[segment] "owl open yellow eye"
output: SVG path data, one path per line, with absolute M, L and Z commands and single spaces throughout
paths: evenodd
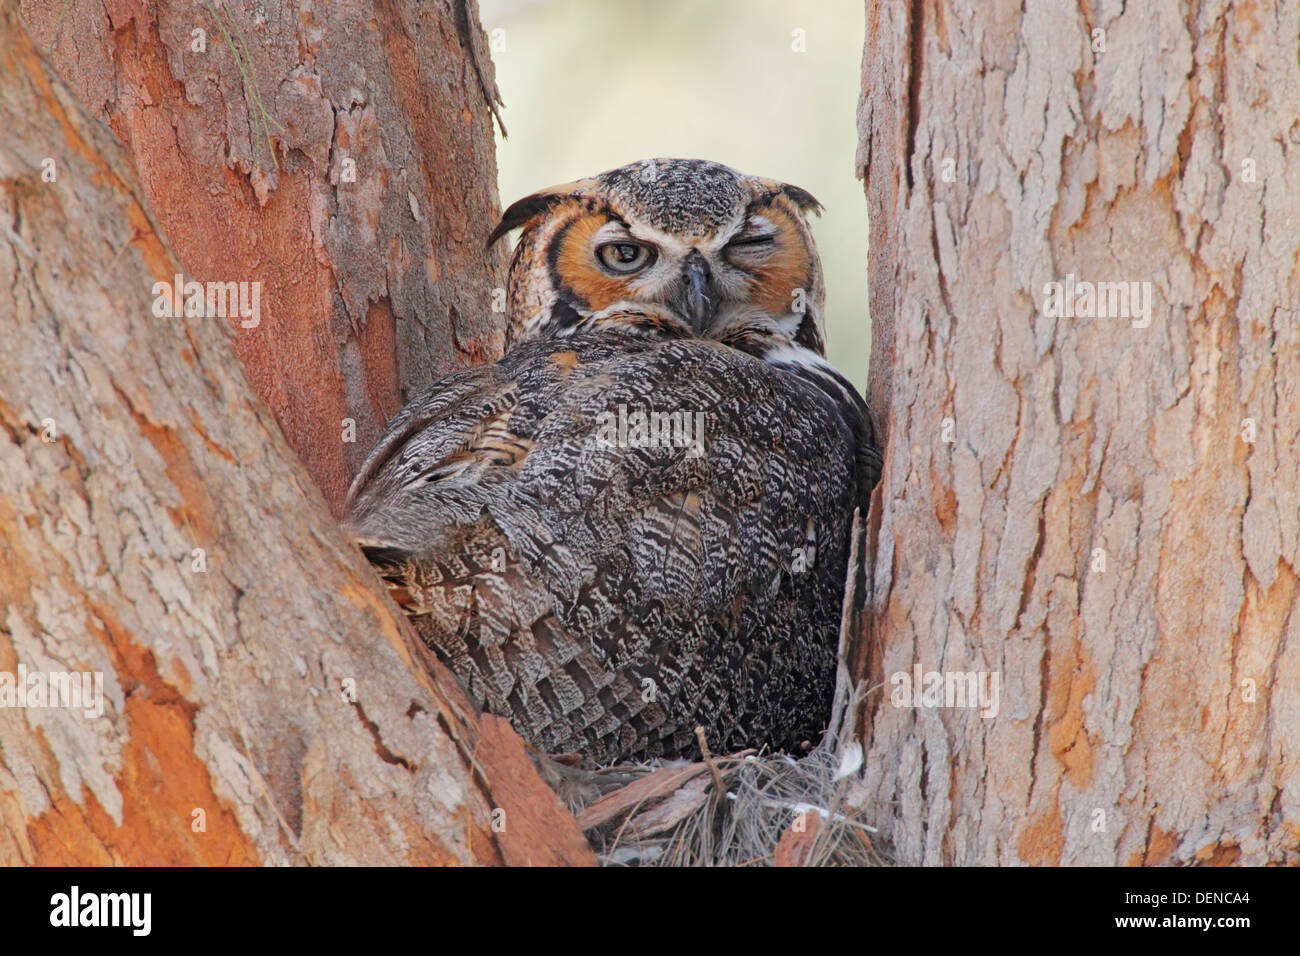
M 654 260 L 654 254 L 651 248 L 642 244 L 628 241 L 604 243 L 596 249 L 597 259 L 603 267 L 614 274 L 627 275 L 644 269 Z

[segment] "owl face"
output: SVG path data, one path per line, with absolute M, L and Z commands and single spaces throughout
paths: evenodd
M 510 269 L 508 298 L 509 342 L 554 332 L 619 303 L 667 307 L 699 337 L 722 337 L 730 323 L 761 313 L 797 343 L 824 356 L 822 268 L 804 215 L 822 207 L 807 191 L 780 182 L 743 175 L 723 165 L 702 160 L 648 159 L 531 195 L 509 207 L 489 240 L 490 244 L 515 227 L 524 227 Z

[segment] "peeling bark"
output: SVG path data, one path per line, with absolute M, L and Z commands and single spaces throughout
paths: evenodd
M 503 285 L 500 253 L 485 253 L 485 239 L 499 217 L 490 109 L 496 90 L 473 0 L 338 0 L 271 5 L 225 0 L 180 3 L 137 0 L 63 4 L 23 0 L 23 15 L 38 47 L 52 50 L 52 64 L 83 104 L 126 144 L 150 209 L 176 253 L 187 280 L 261 282 L 260 325 L 250 328 L 231 318 L 235 345 L 249 377 L 339 517 L 348 481 L 409 390 L 418 389 L 457 366 L 500 357 L 505 317 L 492 311 L 492 290 Z
M 869 4 L 859 154 L 872 220 L 873 399 L 888 433 L 867 629 L 856 653 L 877 693 L 869 710 L 867 777 L 895 855 L 904 863 L 1156 864 L 1300 862 L 1300 614 L 1296 610 L 1300 541 L 1300 81 L 1300 8 L 1289 2 L 1022 3 L 1006 0 L 964 7 L 923 0 L 909 5 Z M 893 705 L 891 677 L 923 670 L 1000 674 L 999 712 Z M 1046 286 L 1070 275 L 1091 282 L 1151 282 L 1151 325 L 1125 317 L 1050 317 Z
M 176 273 L 179 263 L 149 217 L 127 155 L 51 73 L 6 2 L 0 9 L 0 123 L 0 382 L 0 674 L 102 673 L 103 716 L 87 716 L 83 707 L 0 706 L 0 864 L 122 864 L 595 862 L 573 821 L 538 777 L 509 728 L 481 725 L 457 685 L 412 635 L 358 552 L 344 543 L 319 493 L 246 380 L 223 322 L 203 317 L 154 318 L 150 287 Z M 54 181 L 41 178 L 45 159 L 53 159 Z

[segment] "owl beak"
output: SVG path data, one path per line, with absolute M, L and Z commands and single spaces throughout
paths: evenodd
M 703 335 L 716 313 L 717 302 L 711 280 L 711 271 L 707 262 L 698 250 L 693 249 L 686 258 L 683 270 L 687 316 L 696 334 Z

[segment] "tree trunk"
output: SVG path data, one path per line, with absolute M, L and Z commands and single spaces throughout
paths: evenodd
M 186 280 L 261 282 L 258 322 L 232 316 L 235 346 L 256 391 L 266 402 L 338 517 L 350 478 L 409 389 L 421 387 L 460 364 L 499 358 L 504 339 L 503 309 L 493 312 L 493 290 L 502 284 L 499 254 L 485 252 L 485 239 L 499 217 L 489 99 L 497 94 L 473 0 L 336 0 L 269 7 L 237 0 L 110 0 L 105 4 L 25 2 L 22 11 L 33 37 L 80 100 L 126 144 L 150 209 L 178 257 Z
M 1285 1 L 1099 4 L 997 2 L 962 6 L 923 0 L 910 4 L 869 4 L 859 156 L 872 218 L 873 399 L 890 437 L 881 487 L 866 641 L 857 649 L 872 685 L 866 772 L 886 835 L 902 863 L 1142 864 L 1300 862 L 1300 618 L 1296 601 L 1300 536 L 1300 271 L 1300 6 Z M 966 707 L 935 708 L 904 693 L 917 665 L 925 672 L 999 675 L 997 716 Z M 1089 304 L 1080 282 L 1138 282 L 1136 305 L 1103 295 Z M 1150 289 L 1149 326 L 1139 304 Z
M 7 2 L 0 6 L 0 124 L 0 398 L 0 769 L 0 863 L 258 863 L 593 862 L 573 820 L 539 779 L 514 735 L 498 720 L 479 721 L 456 684 L 410 633 L 358 553 L 344 542 L 320 495 L 245 379 L 223 322 L 203 317 L 155 318 L 150 308 L 154 283 L 168 281 L 181 267 L 151 219 L 125 153 L 48 69 Z

